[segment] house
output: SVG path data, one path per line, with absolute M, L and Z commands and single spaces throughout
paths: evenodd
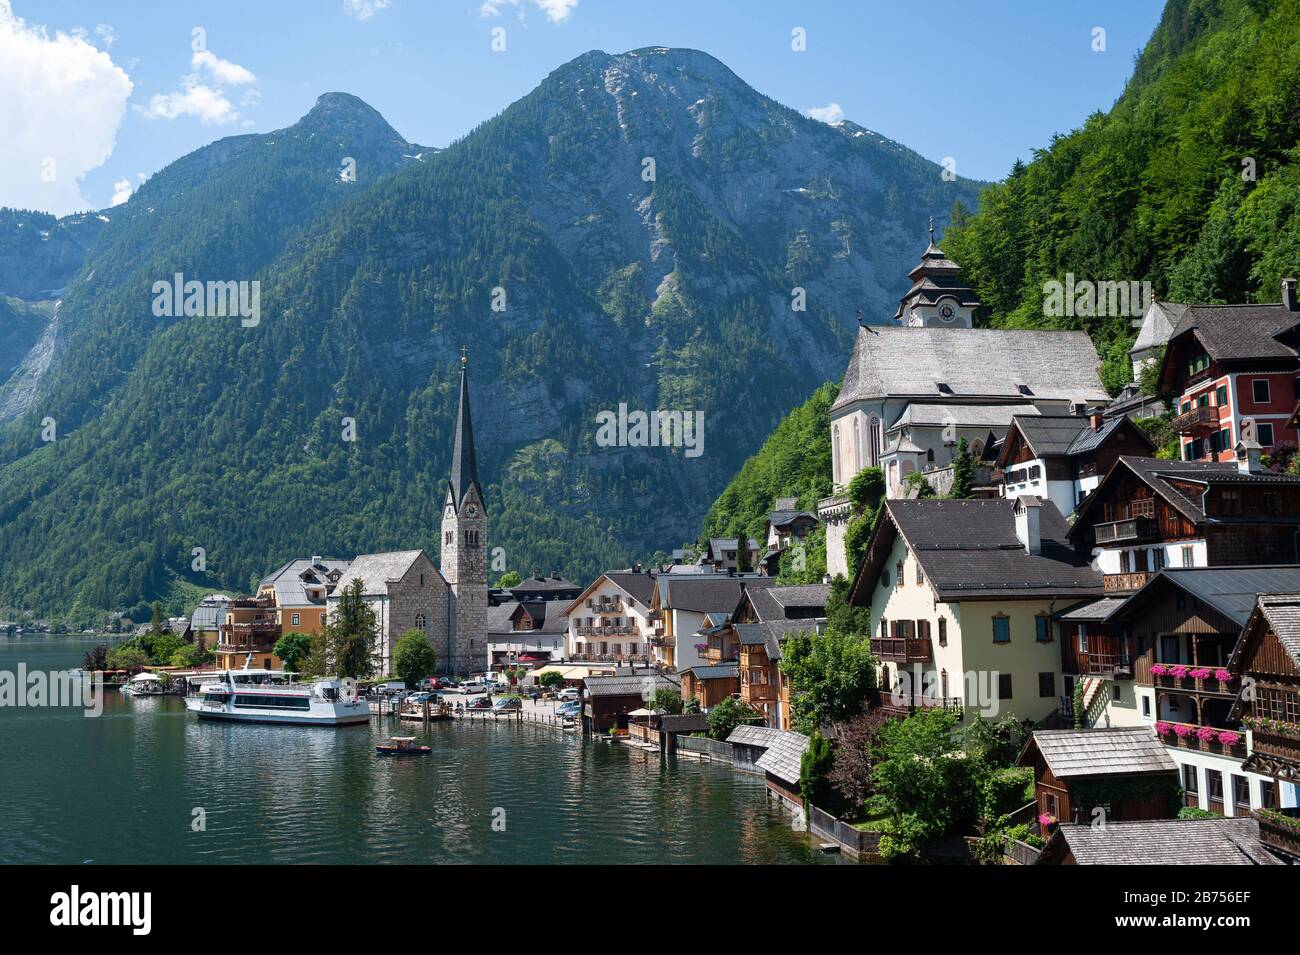
M 200 601 L 191 615 L 190 626 L 196 648 L 201 651 L 209 647 L 215 647 L 220 639 L 220 627 L 227 621 L 230 598 L 223 594 L 209 594 Z
M 713 538 L 708 541 L 705 552 L 700 559 L 700 563 L 708 565 L 718 572 L 731 573 L 738 571 L 738 553 L 741 542 L 736 538 Z M 752 538 L 747 538 L 748 556 L 751 569 L 755 566 L 763 551 L 758 541 Z
M 732 639 L 736 647 L 740 679 L 740 699 L 763 716 L 766 725 L 776 729 L 787 729 L 791 724 L 790 693 L 789 679 L 780 668 L 782 645 L 791 633 L 820 632 L 825 628 L 829 586 L 823 584 L 776 587 L 765 589 L 745 589 L 732 615 Z
M 257 596 L 270 599 L 278 615 L 283 633 L 297 632 L 320 635 L 325 629 L 328 597 L 336 587 L 351 561 L 318 556 L 290 560 L 262 579 L 257 590 Z
M 564 658 L 567 644 L 568 620 L 565 612 L 572 602 L 571 598 L 547 600 L 511 601 L 488 610 L 487 664 L 490 669 L 497 669 L 509 665 L 536 666 Z
M 657 690 L 664 689 L 681 690 L 679 680 L 647 668 L 636 675 L 590 676 L 583 680 L 583 715 L 584 729 L 591 732 L 606 732 L 612 727 L 626 727 L 628 713 L 646 706 Z
M 1247 814 L 1254 808 L 1276 804 L 1278 794 L 1270 777 L 1250 770 L 1248 738 L 1235 707 L 1242 685 L 1230 670 L 1230 661 L 1261 592 L 1300 591 L 1300 565 L 1192 568 L 1167 568 L 1099 618 L 1061 636 L 1067 695 L 1077 677 L 1102 685 L 1091 699 L 1085 698 L 1083 718 L 1088 725 L 1152 726 L 1178 766 L 1187 805 L 1229 816 Z M 1097 652 L 1117 655 L 1128 662 L 1124 670 L 1107 678 L 1077 676 Z
M 737 605 L 743 588 L 760 589 L 775 586 L 775 578 L 755 575 L 698 574 L 661 574 L 656 577 L 651 596 L 651 618 L 654 624 L 656 640 L 653 645 L 656 666 L 679 671 L 707 662 L 704 656 L 708 648 L 707 638 L 701 635 L 706 616 L 712 613 L 718 619 L 732 611 Z
M 781 730 L 762 725 L 742 724 L 733 729 L 726 742 L 731 746 L 734 769 L 761 775 L 764 771 L 757 766 L 757 762 L 764 754 L 775 739 L 779 738 Z
M 241 669 L 248 663 L 251 668 L 279 669 L 283 665 L 272 649 L 283 634 L 278 612 L 271 597 L 244 597 L 229 601 L 226 620 L 220 627 L 220 638 L 215 647 L 215 664 L 218 669 Z
M 764 541 L 769 550 L 783 548 L 803 538 L 812 530 L 817 527 L 819 522 L 815 513 L 797 509 L 797 497 L 776 498 L 773 510 L 769 512 L 765 520 L 764 533 Z
M 1002 496 L 1013 498 L 1028 494 L 1050 499 L 1065 516 L 1071 514 L 1082 500 L 1095 489 L 1117 459 L 1123 455 L 1151 455 L 1156 449 L 1140 428 L 1127 416 L 1104 417 L 1098 409 L 1086 416 L 1053 414 L 1015 415 L 1000 446 L 995 466 L 1003 472 Z
M 657 632 L 651 606 L 656 577 L 653 573 L 630 569 L 603 573 L 584 590 L 565 608 L 564 614 L 568 621 L 566 638 L 567 654 L 570 659 L 585 662 L 649 662 Z
M 706 711 L 723 700 L 739 693 L 740 684 L 738 665 L 734 662 L 728 663 L 695 666 L 680 672 L 682 700 L 693 699 Z
M 1034 730 L 1017 763 L 1034 768 L 1037 815 L 1046 815 L 1057 821 L 1090 824 L 1100 819 L 1106 824 L 1124 821 L 1175 818 L 1180 807 L 1179 769 L 1149 726 L 1082 729 Z
M 1262 795 L 1257 805 L 1262 840 L 1271 848 L 1300 862 L 1300 823 L 1295 819 L 1300 805 L 1300 588 L 1289 592 L 1260 594 L 1230 659 L 1228 669 L 1243 685 L 1250 679 L 1253 693 L 1241 695 L 1236 706 L 1248 734 L 1248 755 L 1241 767 L 1261 776 Z
M 905 495 L 908 475 L 920 469 L 939 491 L 951 484 L 951 465 L 960 437 L 965 435 L 974 458 L 982 459 L 989 437 L 1002 438 L 1012 413 L 1068 412 L 1109 401 L 1098 375 L 1100 362 L 1089 336 L 1082 331 L 973 328 L 974 297 L 960 280 L 959 267 L 931 242 L 911 276 L 913 284 L 890 325 L 859 327 L 839 395 L 830 410 L 833 494 L 818 502 L 818 516 L 827 526 L 827 564 L 830 575 L 848 575 L 843 539 L 850 511 L 845 492 L 853 477 L 866 467 L 883 467 L 889 497 Z
M 517 601 L 552 601 L 561 600 L 572 601 L 578 598 L 582 591 L 580 586 L 560 576 L 556 571 L 546 576 L 535 571 L 530 577 L 524 579 L 517 585 L 507 588 L 511 597 Z
M 1102 826 L 1063 823 L 1051 836 L 1037 861 L 1041 865 L 1276 865 L 1281 863 L 1261 844 L 1259 824 L 1251 817 L 1214 819 L 1176 819 L 1115 823 Z
M 1151 575 L 1166 567 L 1197 567 L 1300 562 L 1296 536 L 1300 528 L 1300 478 L 1259 473 L 1256 459 L 1235 464 L 1191 461 L 1163 461 L 1152 458 L 1121 456 L 1077 510 L 1068 538 L 1076 547 L 1093 555 L 1104 576 L 1106 594 L 1130 593 L 1144 585 Z
M 1170 424 L 1181 437 L 1182 457 L 1186 460 L 1231 461 L 1236 443 L 1253 436 L 1266 454 L 1284 446 L 1296 447 L 1300 434 L 1287 420 L 1300 397 L 1300 305 L 1296 278 L 1283 279 L 1281 304 L 1194 305 L 1185 308 L 1169 339 L 1159 374 L 1159 391 L 1173 401 L 1177 413 Z
M 919 706 L 941 706 L 964 718 L 967 712 L 1039 721 L 1058 711 L 1062 660 L 1051 623 L 1053 613 L 1063 605 L 1102 595 L 1102 576 L 1066 541 L 1067 524 L 1054 504 L 1030 495 L 1015 499 L 887 500 L 877 520 L 850 596 L 851 605 L 871 608 L 871 649 L 883 667 L 877 684 L 893 709 L 903 714 Z

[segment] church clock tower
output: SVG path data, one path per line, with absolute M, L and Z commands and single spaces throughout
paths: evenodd
M 930 218 L 930 242 L 920 261 L 908 274 L 913 283 L 907 294 L 902 298 L 894 319 L 896 323 L 912 327 L 969 328 L 973 327 L 973 312 L 980 304 L 974 293 L 961 279 L 959 266 L 945 255 L 935 244 L 933 217 Z
M 443 509 L 442 528 L 441 569 L 451 587 L 448 645 L 442 664 L 452 674 L 468 673 L 486 660 L 487 602 L 486 519 L 484 497 L 477 475 L 467 376 L 467 356 L 462 347 L 459 404 L 450 475 Z

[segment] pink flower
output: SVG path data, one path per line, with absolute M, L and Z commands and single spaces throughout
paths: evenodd
M 1232 681 L 1233 677 L 1232 673 L 1228 669 L 1220 667 L 1215 670 L 1214 675 L 1216 679 L 1222 682 L 1228 682 Z
M 1188 675 L 1189 669 L 1188 665 L 1179 664 L 1171 667 L 1168 669 L 1169 674 L 1178 679 L 1184 678 Z
M 1193 679 L 1206 679 L 1210 677 L 1212 672 L 1209 667 L 1198 667 L 1191 670 L 1189 674 Z
M 1241 738 L 1240 734 L 1229 731 L 1218 731 L 1218 741 L 1225 746 L 1232 746 L 1237 744 Z
M 1196 730 L 1196 734 L 1199 739 L 1204 742 L 1208 742 L 1216 737 L 1216 732 L 1212 727 L 1206 726 L 1201 726 Z
M 1155 676 L 1160 676 L 1165 675 L 1169 670 L 1162 664 L 1152 664 L 1150 668 L 1150 673 Z
M 1170 735 L 1173 729 L 1170 723 L 1163 721 L 1158 721 L 1155 725 L 1155 730 L 1159 736 L 1164 737 Z
M 1038 821 L 1040 826 L 1046 828 L 1056 824 L 1056 819 L 1051 814 L 1045 813 L 1039 814 Z
M 1192 729 L 1190 726 L 1183 724 L 1176 724 L 1174 727 L 1174 731 L 1177 736 L 1181 738 L 1184 738 L 1188 736 L 1192 733 Z

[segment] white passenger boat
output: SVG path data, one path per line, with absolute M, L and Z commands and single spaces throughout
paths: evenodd
M 195 693 L 185 698 L 186 708 L 202 719 L 284 724 L 333 726 L 369 722 L 369 704 L 359 696 L 353 682 L 330 677 L 305 684 L 294 683 L 295 673 L 281 670 L 246 669 L 218 671 L 213 679 L 200 685 Z

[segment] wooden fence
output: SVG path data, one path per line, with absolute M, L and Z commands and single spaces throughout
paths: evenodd
M 814 806 L 809 805 L 808 810 L 809 831 L 815 836 L 835 842 L 845 854 L 858 859 L 864 854 L 876 854 L 878 850 L 881 832 L 858 830 L 851 825 L 836 818 Z
M 699 755 L 710 759 L 729 763 L 733 763 L 733 753 L 731 744 L 724 741 L 719 741 L 704 737 L 699 737 L 684 735 L 679 735 L 676 739 L 676 747 L 678 751 L 683 751 Z

